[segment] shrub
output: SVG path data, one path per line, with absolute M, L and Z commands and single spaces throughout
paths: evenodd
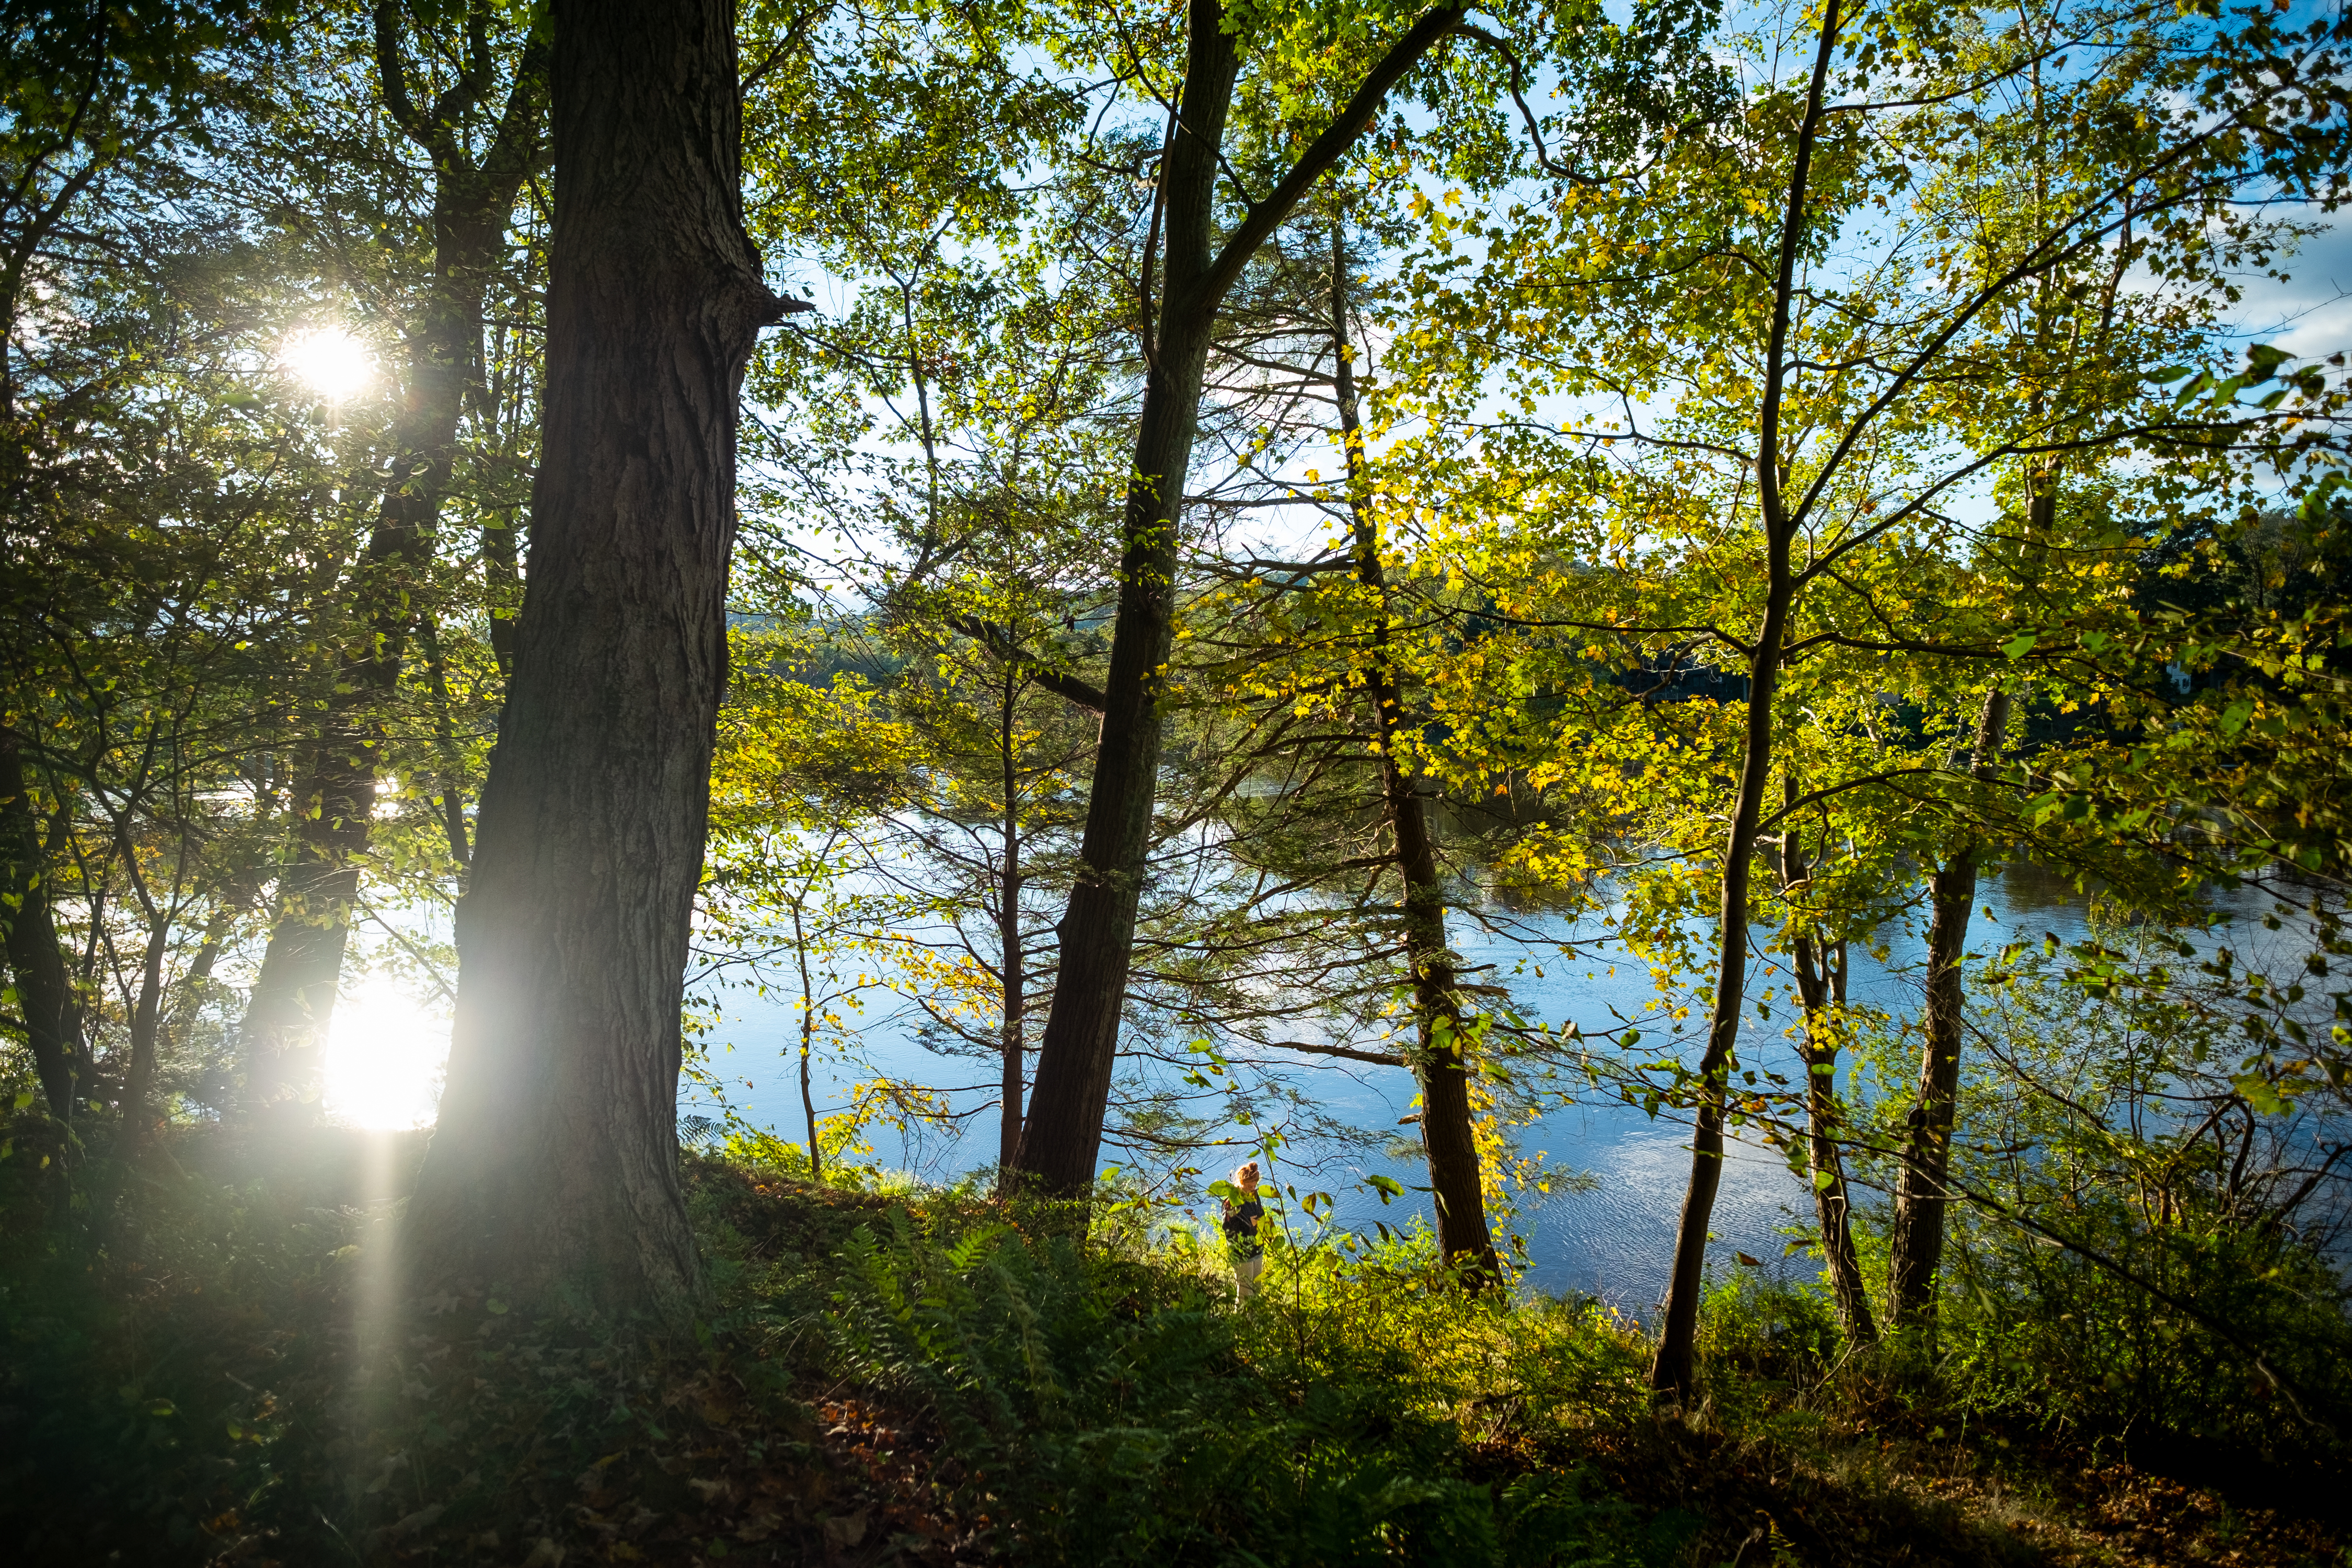
M 841 1250 L 828 1321 L 841 1371 L 930 1413 L 971 1472 L 961 1481 L 966 1508 L 1020 1520 L 1020 1555 L 1041 1562 L 1153 1563 L 1638 1564 L 1670 1561 L 1696 1521 L 1649 1531 L 1622 1500 L 1589 1498 L 1583 1477 L 1508 1475 L 1465 1438 L 1461 1417 L 1507 1406 L 1514 1415 L 1585 1397 L 1597 1381 L 1615 1394 L 1632 1365 L 1623 1332 L 1588 1307 L 1470 1300 L 1417 1272 L 1412 1243 L 1363 1266 L 1329 1248 L 1274 1247 L 1262 1304 L 1243 1314 L 1222 1310 L 1223 1290 L 1185 1251 L 1087 1256 L 1065 1235 L 1030 1241 L 1004 1226 L 931 1225 L 901 1214 L 859 1230 Z
M 2126 1203 L 2090 1194 L 2070 1208 L 2067 1234 L 2196 1312 L 2187 1312 L 2092 1259 L 1990 1219 L 1969 1218 L 1956 1226 L 1938 1317 L 1946 1374 L 1955 1395 L 1971 1408 L 2019 1418 L 2088 1442 L 2222 1444 L 2278 1458 L 2335 1445 L 2324 1429 L 2352 1430 L 2352 1323 L 2347 1323 L 2344 1280 L 2326 1261 L 2269 1228 L 2147 1225 Z

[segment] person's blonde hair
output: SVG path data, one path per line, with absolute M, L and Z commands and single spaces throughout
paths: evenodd
M 1247 1161 L 1233 1172 L 1232 1183 L 1236 1188 L 1244 1190 L 1256 1184 L 1260 1174 L 1258 1162 Z

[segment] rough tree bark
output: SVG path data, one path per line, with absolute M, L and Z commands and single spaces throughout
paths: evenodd
M 449 483 L 465 392 L 478 358 L 482 305 L 520 185 L 541 154 L 547 47 L 536 35 L 524 48 L 492 144 L 477 164 L 460 139 L 459 127 L 493 82 L 486 5 L 469 12 L 467 67 L 429 106 L 414 101 L 400 55 L 398 5 L 379 0 L 373 14 L 375 51 L 384 110 L 433 162 L 435 271 L 410 337 L 410 365 L 394 437 L 393 483 L 383 499 L 359 571 L 367 624 L 361 638 L 339 656 L 318 734 L 306 747 L 294 796 L 300 812 L 289 862 L 280 875 L 271 932 L 241 1030 L 249 1099 L 256 1106 L 315 1104 L 323 1041 L 334 1005 L 375 804 L 382 706 L 395 689 L 419 613 L 418 595 Z
M 1216 190 L 1225 124 L 1239 66 L 1238 38 L 1227 30 L 1223 0 L 1189 0 L 1187 65 L 1159 192 L 1166 241 L 1156 341 L 1146 318 L 1147 381 L 1123 521 L 1118 599 L 1104 691 L 1104 717 L 1076 885 L 1058 927 L 1059 968 L 1014 1170 L 1047 1194 L 1076 1198 L 1091 1190 L 1113 1072 L 1150 830 L 1162 734 L 1158 698 L 1172 644 L 1178 524 L 1215 316 L 1245 265 L 1312 186 L 1362 133 L 1394 84 L 1461 21 L 1461 9 L 1446 5 L 1426 15 L 1386 53 L 1338 116 L 1214 251 Z
M 1822 19 L 1818 47 L 1795 149 L 1780 248 L 1766 359 L 1756 471 L 1767 555 L 1765 597 L 1751 651 L 1743 757 L 1721 873 L 1719 963 L 1706 1046 L 1698 1067 L 1692 1168 L 1678 1226 L 1652 1386 L 1661 1402 L 1685 1402 L 1696 1388 L 1695 1343 L 1708 1228 L 1722 1174 L 1726 1093 L 1742 1016 L 1747 973 L 1748 893 L 1763 804 L 1771 774 L 1772 710 L 1795 584 L 1790 557 L 1797 526 L 1785 500 L 1780 421 L 1797 263 L 1803 241 L 1808 183 L 1841 13 L 1840 0 L 1829 0 Z
M 469 890 L 458 910 L 460 981 L 447 1089 L 408 1219 L 416 1286 L 504 1286 L 542 1299 L 559 1291 L 599 1310 L 682 1319 L 698 1298 L 700 1276 L 677 1179 L 675 1113 L 683 976 L 708 816 L 709 775 L 726 660 L 725 587 L 733 532 L 738 387 L 761 327 L 782 316 L 741 221 L 734 8 L 715 0 L 557 0 L 552 68 L 555 203 L 541 458 L 532 500 L 531 550 L 511 689 L 480 810 Z
M 66 968 L 55 922 L 48 871 L 53 860 L 42 834 L 23 767 L 20 739 L 14 731 L 0 728 L 0 854 L 6 857 L 6 884 L 0 890 L 0 921 L 5 921 L 5 947 L 28 1043 L 51 1114 L 61 1121 L 72 1119 L 82 1068 L 82 1025 L 79 1000 Z
M 1365 677 L 1374 700 L 1383 781 L 1382 804 L 1404 888 L 1404 945 L 1413 989 L 1417 1040 L 1411 1062 L 1423 1093 L 1423 1135 L 1443 1255 L 1465 1267 L 1465 1278 L 1475 1286 L 1500 1280 L 1500 1268 L 1485 1210 L 1483 1180 L 1475 1141 L 1456 970 L 1446 935 L 1444 898 L 1425 802 L 1398 761 L 1396 743 L 1402 715 L 1388 635 L 1385 582 L 1362 437 L 1349 317 L 1344 224 L 1334 218 L 1331 306 L 1336 363 L 1334 390 L 1347 467 L 1357 580 L 1376 600 L 1374 630 Z

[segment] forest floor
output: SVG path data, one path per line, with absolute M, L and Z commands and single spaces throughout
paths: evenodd
M 690 1337 L 528 1316 L 492 1297 L 405 1300 L 375 1269 L 421 1139 L 331 1133 L 259 1160 L 226 1134 L 175 1135 L 114 1203 L 73 1206 L 29 1160 L 0 1162 L 0 1549 L 13 1563 L 432 1564 L 1041 1563 L 1604 1565 L 2352 1563 L 2340 1470 L 2282 1479 L 2244 1468 L 2219 1489 L 2230 1456 L 2175 1457 L 2158 1468 L 2030 1429 L 1964 1424 L 1923 1397 L 1829 1374 L 1777 1352 L 1769 1321 L 1715 1331 L 1700 1414 L 1659 1417 L 1641 1395 L 1641 1331 L 1589 1302 L 1468 1300 L 1404 1258 L 1330 1250 L 1277 1259 L 1261 1299 L 1238 1311 L 1207 1256 L 1108 1227 L 1086 1249 L 1024 1229 L 979 1196 L 816 1188 L 712 1160 L 688 1160 L 690 1201 L 710 1264 L 713 1311 Z

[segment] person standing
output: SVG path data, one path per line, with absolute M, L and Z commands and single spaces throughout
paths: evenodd
M 1260 1173 L 1256 1162 L 1246 1163 L 1234 1173 L 1231 1182 L 1239 1197 L 1222 1200 L 1222 1224 L 1235 1279 L 1237 1302 L 1246 1302 L 1255 1291 L 1264 1266 L 1264 1250 L 1259 1233 L 1265 1209 L 1258 1194 Z

